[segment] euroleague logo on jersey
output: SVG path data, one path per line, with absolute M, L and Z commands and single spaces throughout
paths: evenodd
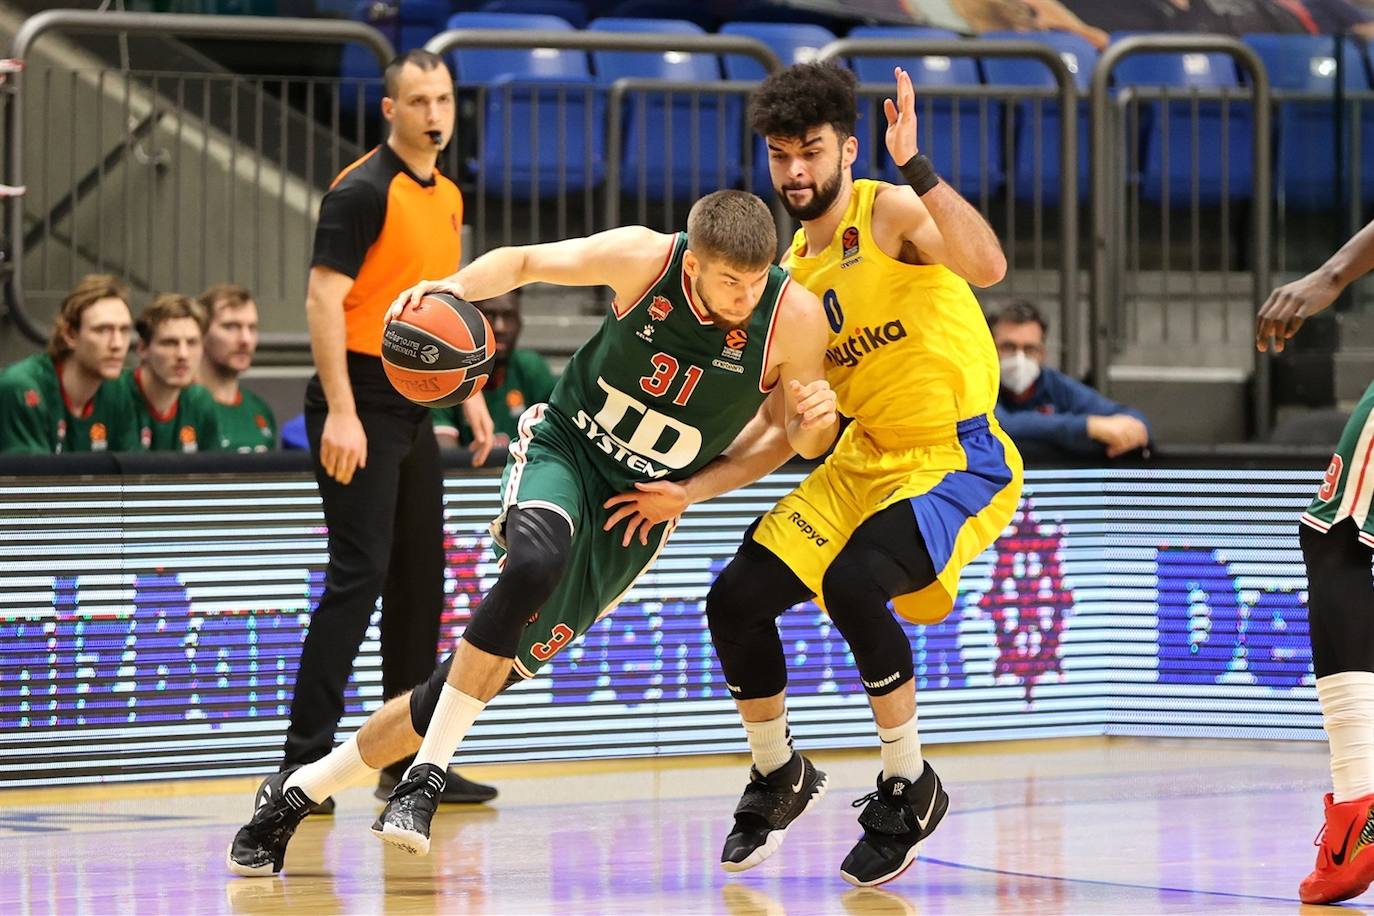
M 858 227 L 850 226 L 843 231 L 841 239 L 842 245 L 842 257 L 841 270 L 863 261 L 859 254 L 860 248 L 860 233 Z
M 721 356 L 734 360 L 740 360 L 743 355 L 743 351 L 748 342 L 748 333 L 744 329 L 736 328 L 727 332 Z

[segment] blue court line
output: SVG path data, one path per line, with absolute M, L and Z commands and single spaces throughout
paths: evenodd
M 918 861 L 922 863 L 997 875 L 1085 885 L 1185 894 L 1268 901 L 1289 904 L 1299 903 L 1298 899 L 1229 892 L 1169 887 L 1092 879 L 1075 878 L 1014 871 L 954 862 L 920 856 Z

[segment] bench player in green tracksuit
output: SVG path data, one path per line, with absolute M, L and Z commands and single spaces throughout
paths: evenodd
M 259 340 L 258 309 L 250 291 L 239 285 L 225 283 L 209 287 L 197 299 L 208 318 L 198 382 L 208 389 L 214 399 L 218 423 L 220 450 L 241 452 L 262 452 L 277 448 L 277 428 L 273 410 L 263 398 L 240 384 L 240 376 L 250 368 Z
M 719 191 L 698 201 L 690 211 L 687 234 L 664 235 L 642 227 L 620 228 L 579 240 L 491 251 L 447 280 L 423 283 L 402 294 L 390 314 L 436 288 L 479 301 L 532 282 L 610 287 L 615 297 L 600 330 L 573 356 L 547 404 L 535 405 L 523 416 L 502 480 L 503 511 L 492 531 L 505 551 L 503 573 L 478 607 L 455 651 L 427 683 L 381 707 L 358 733 L 321 760 L 268 778 L 259 791 L 256 812 L 229 848 L 229 870 L 242 875 L 271 875 L 280 870 L 289 837 L 314 801 L 419 748 L 414 762 L 372 829 L 381 838 L 416 853 L 428 852 L 430 826 L 450 757 L 481 710 L 512 678 L 528 677 L 605 615 L 652 562 L 672 531 L 673 522 L 621 532 L 606 505 L 642 483 L 683 479 L 718 458 L 749 423 L 780 422 L 797 452 L 814 458 L 828 448 L 836 433 L 835 397 L 824 378 L 824 352 L 830 330 L 818 300 L 774 265 L 778 241 L 772 215 L 761 199 L 741 191 Z M 801 791 L 819 795 L 825 777 L 817 771 Z
M 137 321 L 139 366 L 122 374 L 118 383 L 124 387 L 137 408 L 140 446 L 145 451 L 177 451 L 185 453 L 216 450 L 219 446 L 218 424 L 214 402 L 208 390 L 194 382 L 202 355 L 205 314 L 197 301 L 176 293 L 162 293 L 141 313 Z
M 1299 537 L 1308 576 L 1308 621 L 1316 689 L 1329 742 L 1333 791 L 1324 796 L 1324 828 L 1320 836 L 1315 867 L 1300 884 L 1299 895 L 1303 903 L 1327 905 L 1362 894 L 1374 879 L 1374 584 L 1370 583 L 1374 543 L 1374 387 L 1372 383 L 1360 398 L 1341 435 L 1318 492 L 1302 516 Z M 1272 292 L 1260 310 L 1256 332 L 1257 349 L 1280 351 L 1308 318 L 1326 309 L 1352 282 L 1374 269 L 1374 223 L 1368 224 L 1317 270 Z
M 127 287 L 113 275 L 87 275 L 74 287 L 63 302 L 46 351 L 28 357 L 0 371 L 0 452 L 15 454 L 51 454 L 67 452 L 128 451 L 137 449 L 137 425 L 133 402 L 117 381 L 128 352 L 132 327 Z

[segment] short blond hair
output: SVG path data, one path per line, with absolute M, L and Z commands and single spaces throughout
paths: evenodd
M 771 265 L 777 256 L 778 240 L 773 214 L 761 198 L 751 193 L 737 190 L 720 190 L 707 195 L 693 205 L 688 216 L 688 248 L 702 259 L 719 259 L 733 266 L 744 269 L 756 269 Z
M 129 305 L 129 289 L 121 279 L 109 274 L 91 274 L 83 277 L 71 290 L 61 304 L 55 324 L 46 348 L 49 355 L 56 361 L 68 357 L 73 349 L 66 341 L 66 335 L 79 330 L 84 312 L 98 301 L 108 298 L 116 298 Z
M 144 345 L 150 344 L 158 327 L 170 320 L 185 318 L 194 318 L 203 336 L 208 328 L 208 321 L 205 310 L 198 301 L 182 294 L 169 292 L 157 295 L 151 303 L 143 309 L 135 323 L 135 328 Z

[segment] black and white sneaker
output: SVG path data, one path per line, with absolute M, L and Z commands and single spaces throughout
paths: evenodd
M 842 877 L 851 884 L 861 887 L 878 885 L 897 877 L 916 859 L 920 844 L 936 829 L 949 807 L 949 798 L 933 768 L 926 761 L 921 777 L 914 783 L 901 777 L 884 778 L 879 773 L 877 790 L 855 801 L 853 807 L 865 806 L 858 820 L 864 831 L 863 836 L 846 857 L 840 869 Z
M 312 802 L 299 787 L 283 788 L 293 769 L 271 775 L 262 782 L 255 796 L 255 810 L 251 820 L 238 831 L 227 853 L 227 866 L 233 874 L 250 877 L 270 877 L 281 871 L 287 846 L 298 825 L 310 812 Z
M 386 805 L 370 830 L 375 836 L 414 855 L 424 856 L 429 852 L 431 824 L 445 786 L 445 770 L 432 764 L 421 764 L 414 767 L 404 779 L 395 786 Z
M 721 857 L 722 867 L 729 872 L 740 872 L 760 864 L 779 848 L 791 823 L 824 795 L 827 783 L 826 774 L 816 768 L 807 758 L 794 751 L 790 761 L 765 777 L 751 766 L 750 780 L 735 811 L 735 823 L 725 841 Z

